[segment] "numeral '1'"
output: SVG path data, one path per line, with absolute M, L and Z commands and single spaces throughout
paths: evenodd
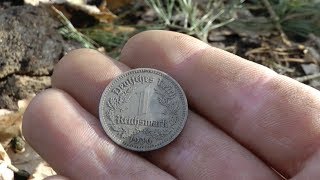
M 143 89 L 138 92 L 134 93 L 137 95 L 139 103 L 138 104 L 138 109 L 137 114 L 138 116 L 147 114 L 149 109 L 149 102 L 150 94 L 150 90 L 149 86 L 145 89 Z

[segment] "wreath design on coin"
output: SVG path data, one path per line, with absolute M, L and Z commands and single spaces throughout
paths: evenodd
M 127 132 L 124 128 L 117 126 L 114 121 L 115 119 L 115 113 L 116 109 L 120 109 L 124 107 L 121 107 L 130 100 L 132 94 L 131 94 L 134 90 L 136 88 L 130 87 L 127 88 L 127 89 L 119 93 L 119 95 L 115 97 L 109 98 L 106 103 L 108 108 L 107 113 L 106 112 L 108 118 L 112 121 L 110 121 L 111 126 L 109 126 L 111 130 L 117 133 L 117 136 L 119 136 L 122 138 L 124 137 Z
M 159 103 L 167 108 L 163 114 L 166 115 L 175 115 L 175 117 L 178 113 L 179 108 L 180 110 L 180 106 L 176 99 L 177 95 L 177 93 L 176 91 L 172 91 L 173 87 L 172 86 L 167 84 L 162 81 L 154 90 L 155 90 L 155 93 L 159 95 L 158 99 Z M 170 124 L 173 125 L 177 122 L 175 121 L 174 120 L 174 124 Z

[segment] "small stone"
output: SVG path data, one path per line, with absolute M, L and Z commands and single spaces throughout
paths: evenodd
M 315 64 L 301 64 L 301 66 L 306 75 L 309 75 L 314 74 L 319 72 L 319 66 Z

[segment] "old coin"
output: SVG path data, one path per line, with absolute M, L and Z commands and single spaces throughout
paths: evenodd
M 174 79 L 165 73 L 158 70 L 146 68 L 141 68 L 128 71 L 117 77 L 107 86 L 102 95 L 99 107 L 99 114 L 101 123 L 107 135 L 117 144 L 125 148 L 136 151 L 151 151 L 162 147 L 170 143 L 177 137 L 184 127 L 187 118 L 188 110 L 188 106 L 186 97 L 182 89 Z

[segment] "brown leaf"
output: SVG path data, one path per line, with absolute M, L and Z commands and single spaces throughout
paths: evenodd
M 117 16 L 115 15 L 110 11 L 106 8 L 99 9 L 99 8 L 93 5 L 90 5 L 78 3 L 72 3 L 68 1 L 65 2 L 67 3 L 61 4 L 54 4 L 55 9 L 56 8 L 63 13 L 63 15 L 69 19 L 69 20 L 73 19 L 73 21 L 81 22 L 82 21 L 88 20 L 88 18 L 92 18 L 98 20 L 99 22 L 103 22 L 108 23 L 112 22 Z M 81 16 L 78 15 L 81 14 Z
M 12 170 L 8 169 L 8 165 L 12 164 L 11 163 L 11 161 L 8 155 L 1 144 L 0 145 L 0 179 L 3 180 L 13 180 L 14 176 L 14 174 Z
M 4 109 L 0 109 L 0 143 L 5 147 L 7 147 L 10 142 L 14 137 L 21 136 L 21 130 L 22 120 L 23 114 L 27 106 L 30 102 L 34 96 L 35 95 L 32 95 L 26 99 L 18 101 L 18 104 L 19 110 L 15 112 Z
M 107 10 L 103 11 L 105 12 L 93 13 L 89 14 L 91 15 L 101 22 L 108 23 L 112 22 L 116 17 L 116 15 L 114 15 L 111 11 Z
M 110 9 L 112 11 L 124 6 L 130 4 L 128 3 L 132 2 L 132 0 L 106 0 L 107 4 L 106 2 L 108 9 Z

